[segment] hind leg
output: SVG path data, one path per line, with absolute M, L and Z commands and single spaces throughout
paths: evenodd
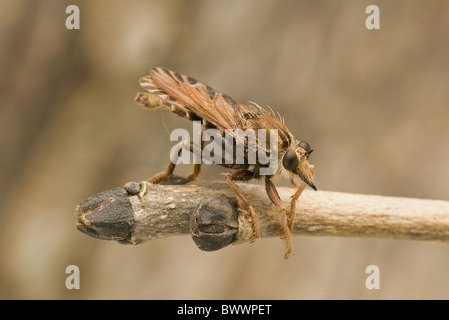
M 187 146 L 182 142 L 176 146 L 180 149 L 174 159 L 169 159 L 171 160 L 166 170 L 155 175 L 146 181 L 156 184 L 162 182 L 166 178 L 173 174 L 176 167 L 176 163 L 182 151 L 182 150 L 186 151 Z M 194 180 L 199 174 L 201 169 L 201 163 L 199 164 L 194 164 L 194 171 L 185 177 L 190 180 Z M 190 143 L 188 148 L 190 152 L 196 151 L 193 143 Z M 176 154 L 176 150 L 170 155 L 172 156 Z
M 154 184 L 158 184 L 160 183 L 169 176 L 172 175 L 176 166 L 174 163 L 170 162 L 166 170 L 155 175 L 151 178 L 148 179 L 141 184 L 142 186 L 141 190 L 139 193 L 139 197 L 142 198 L 146 195 L 147 191 L 147 186 L 146 182 L 149 182 Z
M 147 180 L 148 182 L 152 183 L 157 184 L 164 180 L 167 177 L 173 174 L 174 171 L 176 166 L 173 162 L 170 162 L 166 170 L 155 175 Z

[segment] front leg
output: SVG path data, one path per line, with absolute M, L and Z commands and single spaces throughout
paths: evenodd
M 284 207 L 277 191 L 274 184 L 270 179 L 272 177 L 266 176 L 265 181 L 265 185 L 267 194 L 272 202 L 277 206 L 280 212 L 280 222 L 284 238 L 285 238 L 287 249 L 284 255 L 284 258 L 287 259 L 292 252 L 293 254 L 293 249 L 291 241 L 291 230 L 288 225 L 286 213 Z
M 296 209 L 296 204 L 297 200 L 307 185 L 305 182 L 302 182 L 299 186 L 295 181 L 294 185 L 299 188 L 297 190 L 291 197 L 292 198 L 291 202 L 290 211 L 289 224 L 288 222 L 289 230 L 292 232 L 294 224 Z M 294 182 L 293 178 L 292 180 L 292 184 Z

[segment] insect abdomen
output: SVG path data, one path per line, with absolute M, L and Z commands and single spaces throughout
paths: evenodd
M 202 118 L 190 111 L 180 107 L 174 104 L 172 104 L 155 94 L 139 93 L 136 98 L 135 101 L 139 104 L 146 108 L 151 109 L 163 108 L 164 109 L 169 110 L 176 114 L 180 116 L 188 119 L 194 121 L 202 120 Z

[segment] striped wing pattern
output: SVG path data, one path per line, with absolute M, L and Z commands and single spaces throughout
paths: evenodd
M 140 79 L 140 84 L 142 88 L 175 106 L 181 109 L 186 113 L 186 117 L 192 120 L 204 120 L 212 124 L 219 129 L 236 129 L 242 112 L 255 113 L 255 109 L 239 103 L 227 95 L 216 91 L 208 85 L 202 83 L 191 77 L 160 67 L 155 67 L 150 70 L 150 74 Z

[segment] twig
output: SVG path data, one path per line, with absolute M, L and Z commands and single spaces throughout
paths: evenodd
M 191 235 L 201 250 L 217 250 L 231 243 L 235 244 L 249 241 L 252 234 L 252 228 L 244 205 L 238 202 L 237 197 L 225 182 L 210 182 L 199 180 L 187 184 L 159 185 L 132 182 L 123 188 L 108 190 L 88 199 L 76 208 L 77 229 L 91 236 L 108 240 L 115 240 L 127 244 L 137 244 L 154 239 L 178 235 Z M 449 242 L 449 201 L 429 200 L 320 191 L 305 190 L 299 199 L 296 208 L 294 235 L 302 235 L 364 237 Z M 279 236 L 279 212 L 266 195 L 264 185 L 240 184 L 239 186 L 252 202 L 258 216 L 261 238 Z M 288 199 L 296 190 L 279 186 L 279 194 L 285 203 L 286 211 L 289 212 Z M 142 185 L 147 191 L 143 197 L 139 196 L 142 192 Z M 177 183 L 187 182 L 178 179 Z

